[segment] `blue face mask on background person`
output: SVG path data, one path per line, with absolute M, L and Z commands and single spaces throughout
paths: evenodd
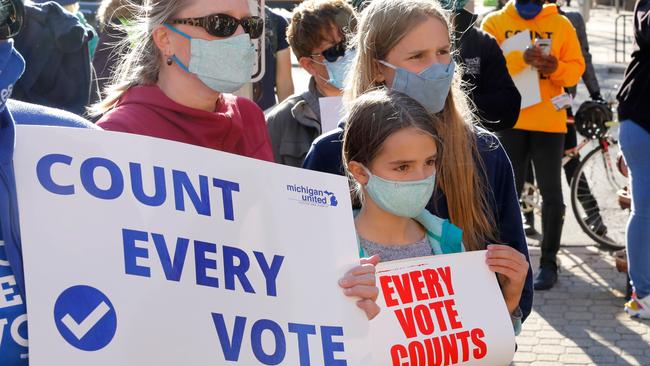
M 325 66 L 329 76 L 329 79 L 326 79 L 320 76 L 320 78 L 338 89 L 342 90 L 344 87 L 344 82 L 347 75 L 352 65 L 352 61 L 353 61 L 356 54 L 356 49 L 345 50 L 345 54 L 334 62 L 330 62 L 326 60 L 323 63 L 313 60 L 317 63 Z
M 397 216 L 404 217 L 414 218 L 420 215 L 428 203 L 434 190 L 435 184 L 435 174 L 422 180 L 414 181 L 393 181 L 387 180 L 372 174 L 367 168 L 363 168 L 369 176 L 369 180 L 365 187 L 367 193 L 373 201 L 382 209 Z
M 414 73 L 402 68 L 397 67 L 384 61 L 378 61 L 382 64 L 395 70 L 395 75 L 391 89 L 405 94 L 416 100 L 427 109 L 430 113 L 437 113 L 443 110 L 452 83 L 455 67 L 455 63 L 452 58 L 449 64 L 435 63 L 420 73 Z
M 515 7 L 520 16 L 524 19 L 529 20 L 534 18 L 542 11 L 543 7 L 541 4 L 538 4 L 533 1 L 523 4 L 521 4 L 518 2 L 515 3 Z
M 167 28 L 190 40 L 191 54 L 188 67 L 182 63 L 175 54 L 171 58 L 185 71 L 195 74 L 206 86 L 217 92 L 230 93 L 237 91 L 245 84 L 250 81 L 253 68 L 255 50 L 249 35 L 245 33 L 224 39 L 214 40 L 205 40 L 194 38 L 170 25 L 164 24 Z

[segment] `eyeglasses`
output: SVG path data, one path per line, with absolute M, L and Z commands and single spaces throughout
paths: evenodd
M 339 58 L 345 55 L 346 47 L 346 42 L 345 40 L 338 43 L 333 46 L 326 49 L 320 53 L 328 62 L 335 62 Z M 315 54 L 311 56 L 319 56 L 319 54 Z
M 193 18 L 175 19 L 170 21 L 171 24 L 184 24 L 201 27 L 204 29 L 210 34 L 217 37 L 231 37 L 235 32 L 239 25 L 241 25 L 246 33 L 248 33 L 251 39 L 257 39 L 262 35 L 264 27 L 264 20 L 260 17 L 254 16 L 238 19 L 226 14 L 213 14 L 198 18 Z

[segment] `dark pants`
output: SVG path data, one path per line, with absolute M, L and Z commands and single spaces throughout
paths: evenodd
M 565 134 L 561 133 L 552 133 L 518 130 L 506 130 L 498 134 L 505 149 L 512 163 L 514 173 L 517 192 L 521 192 L 527 175 L 529 165 L 531 160 L 535 168 L 536 177 L 542 198 L 542 238 L 540 266 L 545 267 L 557 268 L 557 254 L 559 250 L 564 219 L 565 209 L 562 192 L 561 173 Z

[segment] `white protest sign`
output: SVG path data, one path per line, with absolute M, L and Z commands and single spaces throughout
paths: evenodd
M 382 263 L 377 268 L 377 279 L 380 292 L 377 302 L 382 309 L 378 317 L 371 321 L 372 346 L 375 366 L 430 365 L 487 365 L 492 366 L 509 364 L 514 356 L 515 343 L 513 326 L 495 276 L 485 264 L 485 250 L 463 253 L 425 257 Z
M 343 106 L 342 97 L 340 96 L 335 96 L 333 97 L 323 97 L 319 98 L 319 104 L 321 116 L 321 127 L 322 133 L 330 131 L 336 128 L 341 120 L 345 117 L 345 110 Z
M 128 134 L 77 129 L 18 126 L 15 161 L 27 295 L 30 365 L 160 365 L 365 365 L 369 363 L 368 322 L 363 312 L 339 288 L 337 280 L 359 260 L 346 178 L 283 166 L 175 142 Z
M 510 75 L 521 96 L 521 109 L 523 109 L 541 102 L 541 94 L 539 82 L 539 75 L 537 70 L 531 66 L 527 66 L 526 68 L 516 75 Z M 501 47 L 505 56 L 512 51 L 524 51 L 530 46 L 531 38 L 529 30 L 525 30 L 507 39 L 502 43 Z

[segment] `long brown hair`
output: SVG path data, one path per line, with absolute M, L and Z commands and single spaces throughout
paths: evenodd
M 355 206 L 360 206 L 362 201 L 361 188 L 347 169 L 349 162 L 354 161 L 368 167 L 381 150 L 385 140 L 394 133 L 404 128 L 413 127 L 424 132 L 432 137 L 436 142 L 439 156 L 441 152 L 441 146 L 438 134 L 439 119 L 435 115 L 428 113 L 423 106 L 413 99 L 402 93 L 382 88 L 377 89 L 363 94 L 356 99 L 352 105 L 347 119 L 343 141 L 343 160 L 350 182 L 352 197 Z
M 457 67 L 451 89 L 447 97 L 444 109 L 438 115 L 441 121 L 439 131 L 444 147 L 437 173 L 439 185 L 446 197 L 450 219 L 456 225 L 463 229 L 464 246 L 470 250 L 484 249 L 486 241 L 494 240 L 496 233 L 493 213 L 488 204 L 487 190 L 479 175 L 478 163 L 483 170 L 482 160 L 478 152 L 473 124 L 475 120 L 467 96 L 461 89 L 461 68 Z M 348 109 L 356 98 L 372 89 L 383 86 L 383 82 L 377 82 L 380 73 L 377 60 L 384 60 L 390 51 L 415 27 L 431 17 L 438 19 L 446 25 L 451 39 L 448 15 L 435 0 L 374 0 L 362 13 L 354 43 L 357 49 L 357 54 L 353 68 L 346 82 L 347 86 L 344 95 Z

